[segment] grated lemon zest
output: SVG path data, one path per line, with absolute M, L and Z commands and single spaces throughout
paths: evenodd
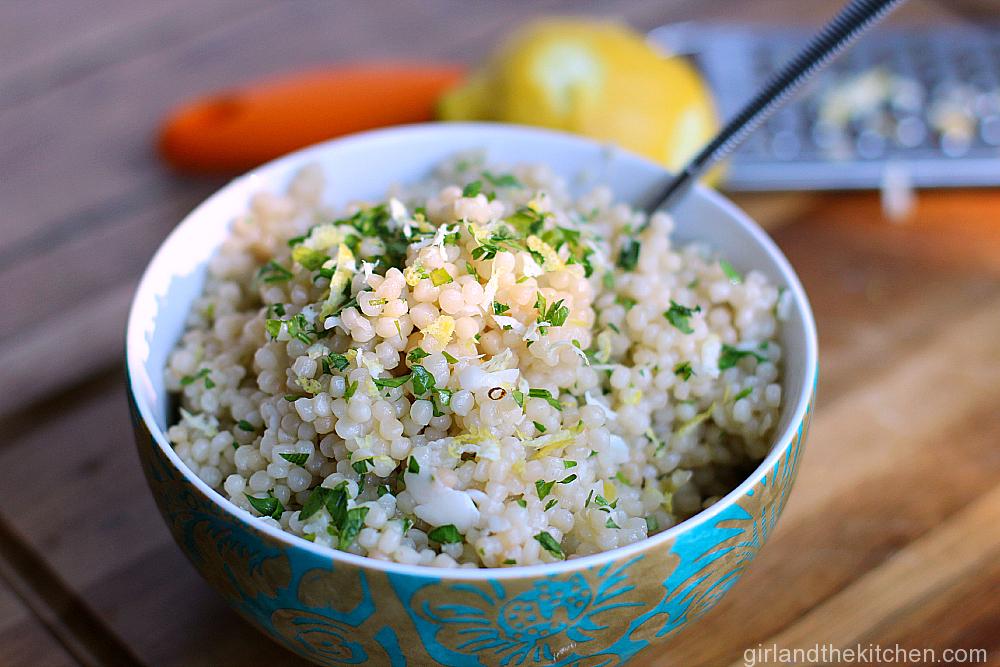
M 543 259 L 542 267 L 547 271 L 555 271 L 563 269 L 565 265 L 558 255 L 554 248 L 537 236 L 532 235 L 527 237 L 527 246 L 532 250 L 542 255 Z
M 674 433 L 677 438 L 684 437 L 689 431 L 708 419 L 717 404 L 714 401 L 706 410 L 696 415 L 686 422 L 681 425 Z
M 637 405 L 641 400 L 643 396 L 643 392 L 635 387 L 623 394 L 622 401 L 623 405 Z
M 436 320 L 423 330 L 425 337 L 428 336 L 435 338 L 440 344 L 442 348 L 450 342 L 455 330 L 455 322 L 454 318 L 448 315 L 441 315 Z
M 323 390 L 320 381 L 302 376 L 298 376 L 296 379 L 296 383 L 306 392 L 314 395 L 319 393 Z
M 608 502 L 613 503 L 618 499 L 618 492 L 617 488 L 614 483 L 609 480 L 604 480 L 603 484 L 604 496 Z
M 533 460 L 548 456 L 560 451 L 575 440 L 575 435 L 569 431 L 565 430 L 561 430 L 551 434 L 546 434 L 523 442 L 526 447 L 534 447 L 536 450 L 529 459 Z
M 598 349 L 595 355 L 595 360 L 601 363 L 606 363 L 610 360 L 612 351 L 612 344 L 611 335 L 609 331 L 606 330 L 599 333 L 597 337 L 597 345 Z
M 320 311 L 320 317 L 325 318 L 333 313 L 336 308 L 345 298 L 343 292 L 349 283 L 352 275 L 355 271 L 354 256 L 352 252 L 344 243 L 340 243 L 335 265 L 336 269 L 330 280 L 329 293 Z M 323 267 L 329 268 L 330 260 Z

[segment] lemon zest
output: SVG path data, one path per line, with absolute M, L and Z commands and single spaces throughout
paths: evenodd
M 455 322 L 454 318 L 448 315 L 441 315 L 433 322 L 423 330 L 424 335 L 435 338 L 440 344 L 442 348 L 450 342 L 455 330 Z
M 717 403 L 713 402 L 705 411 L 697 414 L 689 420 L 681 425 L 674 433 L 677 438 L 682 438 L 691 430 L 709 418 Z

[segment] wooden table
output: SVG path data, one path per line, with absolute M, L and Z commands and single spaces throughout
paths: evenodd
M 355 57 L 416 55 L 475 62 L 512 23 L 555 10 L 622 16 L 641 29 L 684 18 L 788 17 L 790 7 L 813 21 L 832 12 L 832 0 L 684 1 L 486 3 L 437 0 L 401 7 L 388 3 L 162 0 L 153 4 L 128 0 L 37 0 L 0 6 L 0 249 L 0 433 L 0 664 L 9 665 L 115 664 L 184 665 L 300 663 L 240 620 L 203 582 L 175 547 L 154 508 L 133 451 L 120 366 L 126 306 L 143 265 L 177 220 L 222 182 L 173 176 L 155 162 L 149 138 L 163 112 L 183 97 L 272 72 Z M 662 651 L 650 664 L 713 665 L 740 662 L 746 648 L 868 644 L 914 648 L 986 648 L 992 665 L 1000 660 L 1000 191 L 921 194 L 915 219 L 902 226 L 885 222 L 873 193 L 739 197 L 771 231 L 801 275 L 816 310 L 821 342 L 820 402 L 797 487 L 771 544 L 719 607 Z M 948 19 L 940 8 L 914 0 L 899 20 Z

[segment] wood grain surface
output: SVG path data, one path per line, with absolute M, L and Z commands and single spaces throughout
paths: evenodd
M 175 223 L 223 181 L 187 178 L 168 173 L 154 158 L 150 140 L 160 117 L 183 98 L 282 71 L 367 57 L 431 57 L 475 64 L 513 24 L 552 12 L 620 17 L 640 29 L 687 19 L 776 20 L 816 23 L 835 9 L 833 0 L 643 0 L 504 2 L 433 0 L 416 3 L 323 1 L 203 0 L 37 0 L 0 3 L 0 316 L 0 643 L 0 665 L 296 665 L 302 663 L 241 621 L 205 584 L 175 547 L 153 505 L 133 451 L 121 369 L 122 335 L 127 304 L 143 266 Z M 1000 662 L 1000 190 L 921 193 L 914 218 L 901 226 L 884 221 L 874 193 L 758 195 L 737 198 L 773 235 L 801 276 L 817 314 L 821 347 L 819 405 L 798 482 L 777 531 L 754 565 L 717 608 L 643 663 L 661 665 L 742 665 L 747 648 L 875 645 L 925 649 L 987 649 L 989 665 Z M 925 22 L 958 20 L 942 5 L 913 0 L 895 20 Z

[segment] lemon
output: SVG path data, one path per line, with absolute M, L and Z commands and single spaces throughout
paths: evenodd
M 676 171 L 717 131 L 718 121 L 710 92 L 693 67 L 684 59 L 659 53 L 639 34 L 616 23 L 576 19 L 551 19 L 529 24 L 512 35 L 483 68 L 471 75 L 462 85 L 446 93 L 439 104 L 439 116 L 445 120 L 492 120 L 541 126 L 574 132 L 614 144 L 648 157 Z

